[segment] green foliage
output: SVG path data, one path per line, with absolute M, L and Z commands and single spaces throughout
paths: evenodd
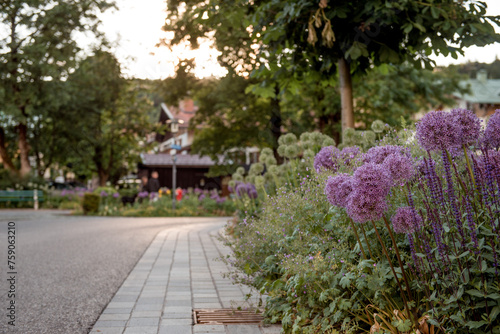
M 86 214 L 92 214 L 98 212 L 100 204 L 100 196 L 92 193 L 87 193 L 83 195 L 82 204 L 83 213 Z

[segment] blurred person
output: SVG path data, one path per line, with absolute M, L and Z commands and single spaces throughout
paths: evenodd
M 153 171 L 151 175 L 151 177 L 148 181 L 148 188 L 150 193 L 158 193 L 158 192 L 160 188 L 159 178 L 158 180 L 159 175 L 157 171 Z

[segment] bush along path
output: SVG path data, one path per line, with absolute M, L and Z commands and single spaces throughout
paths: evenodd
M 231 227 L 232 237 L 227 239 L 235 254 L 235 260 L 228 260 L 240 282 L 250 285 L 267 295 L 266 317 L 269 322 L 280 321 L 286 333 L 320 333 L 340 331 L 346 333 L 500 333 L 500 287 L 498 263 L 500 256 L 500 109 L 489 119 L 484 130 L 479 119 L 469 110 L 456 109 L 450 112 L 435 111 L 428 114 L 413 127 L 405 126 L 398 132 L 379 121 L 374 123 L 371 131 L 346 131 L 343 145 L 322 145 L 321 134 L 307 133 L 298 138 L 293 135 L 279 141 L 285 162 L 281 165 L 262 159 L 266 172 L 258 167 L 245 176 L 243 170 L 236 173 L 234 187 L 239 199 L 240 212 L 245 212 L 236 226 Z M 259 191 L 257 195 L 248 190 L 253 187 Z

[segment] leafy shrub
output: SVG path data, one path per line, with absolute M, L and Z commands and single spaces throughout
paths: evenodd
M 81 202 L 69 201 L 68 202 L 64 202 L 60 204 L 58 208 L 64 210 L 81 210 L 82 206 Z
M 235 253 L 235 260 L 227 259 L 236 270 L 230 276 L 267 294 L 266 317 L 271 322 L 281 320 L 285 332 L 318 333 L 337 330 L 354 333 L 361 331 L 399 333 L 482 333 L 499 331 L 500 295 L 498 268 L 500 241 L 500 111 L 490 119 L 483 137 L 477 118 L 470 111 L 456 110 L 449 114 L 434 112 L 420 122 L 415 135 L 409 128 L 399 132 L 390 130 L 375 147 L 345 147 L 341 150 L 333 147 L 317 154 L 315 161 L 317 174 L 308 174 L 307 159 L 302 160 L 306 171 L 288 173 L 286 182 L 269 196 L 261 196 L 261 206 L 245 217 L 234 229 L 234 237 L 226 240 Z M 348 140 L 357 140 L 357 133 L 347 133 Z M 290 157 L 288 170 L 297 170 Z M 375 128 L 378 134 L 382 128 L 378 124 Z
M 98 195 L 94 193 L 85 193 L 83 197 L 82 206 L 83 212 L 84 214 L 93 213 L 97 213 L 99 209 L 100 199 L 99 195 Z

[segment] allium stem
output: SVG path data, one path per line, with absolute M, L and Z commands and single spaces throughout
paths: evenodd
M 382 249 L 388 261 L 397 284 L 401 292 L 401 297 L 402 297 L 407 315 L 414 325 L 416 325 L 416 323 L 413 318 L 413 315 L 408 306 L 408 305 L 404 290 L 403 290 L 396 273 L 393 265 L 386 248 L 384 242 L 383 242 L 381 237 L 373 220 L 371 221 L 378 239 L 382 247 Z
M 352 220 L 352 219 L 349 218 L 349 220 L 351 224 L 351 226 L 355 234 L 357 240 L 360 246 L 360 249 L 363 255 L 363 257 L 366 261 L 367 258 L 360 240 L 356 229 Z
M 368 241 L 363 225 L 364 224 L 360 224 L 362 232 L 364 236 L 368 249 L 369 253 L 370 253 L 370 257 L 373 259 L 375 259 L 375 258 L 372 253 L 371 248 Z

